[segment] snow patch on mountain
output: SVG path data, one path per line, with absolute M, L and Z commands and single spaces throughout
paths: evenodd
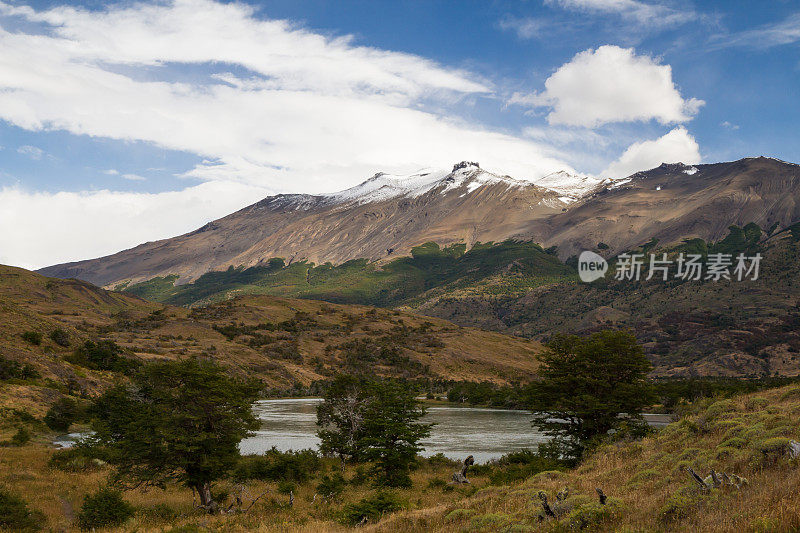
M 568 198 L 576 200 L 591 192 L 610 180 L 604 179 L 582 174 L 574 174 L 564 171 L 558 171 L 533 181 L 535 185 L 552 190 L 560 194 L 562 198 Z
M 343 191 L 327 195 L 327 199 L 334 203 L 346 203 L 355 202 L 360 204 L 383 201 L 401 197 L 416 198 L 435 189 L 442 195 L 465 186 L 466 192 L 460 196 L 470 194 L 485 185 L 503 183 L 510 187 L 523 187 L 531 183 L 514 179 L 507 176 L 499 176 L 481 169 L 477 163 L 463 162 L 455 165 L 452 171 L 437 169 L 423 169 L 412 174 L 402 175 L 379 173 L 359 185 Z

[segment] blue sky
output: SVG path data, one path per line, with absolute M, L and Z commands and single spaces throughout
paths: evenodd
M 493 170 L 531 181 L 559 169 L 616 179 L 663 162 L 716 162 L 761 154 L 800 163 L 797 128 L 800 118 L 800 7 L 797 2 L 714 2 L 614 0 L 533 0 L 521 2 L 401 2 L 291 1 L 226 3 L 198 0 L 108 4 L 0 0 L 0 228 L 0 262 L 35 267 L 110 253 L 144 241 L 173 236 L 276 192 L 329 192 L 352 186 L 380 170 L 402 173 L 470 158 Z

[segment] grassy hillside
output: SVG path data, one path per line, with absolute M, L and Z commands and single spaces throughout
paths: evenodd
M 761 253 L 763 257 L 758 281 L 615 281 L 613 263 L 605 279 L 589 285 L 577 282 L 574 258 L 562 264 L 550 249 L 546 251 L 534 243 L 509 242 L 481 245 L 465 252 L 462 245 L 441 249 L 433 243 L 415 248 L 413 256 L 380 265 L 354 260 L 339 266 L 296 263 L 286 266 L 278 259 L 263 267 L 207 274 L 191 285 L 173 286 L 174 278 L 158 279 L 124 289 L 141 297 L 183 305 L 222 300 L 243 293 L 261 293 L 353 303 L 365 303 L 443 318 L 458 324 L 543 340 L 556 332 L 590 332 L 607 326 L 633 329 L 660 376 L 743 376 L 800 375 L 800 306 L 800 241 L 800 226 L 793 226 L 774 235 L 753 224 L 730 227 L 728 236 L 715 244 L 694 238 L 664 250 L 655 239 L 643 244 L 636 252 L 681 253 Z M 598 242 L 595 250 L 602 253 L 604 245 Z
M 797 460 L 789 458 L 787 442 L 800 437 L 797 421 L 800 416 L 800 388 L 792 386 L 724 400 L 707 400 L 691 407 L 685 417 L 649 437 L 635 441 L 625 441 L 603 446 L 575 469 L 564 472 L 543 472 L 514 485 L 485 488 L 458 505 L 445 503 L 432 509 L 397 514 L 377 527 L 378 531 L 424 530 L 457 531 L 568 531 L 580 529 L 599 531 L 628 531 L 761 532 L 796 531 L 800 526 L 800 494 L 795 489 L 800 478 Z M 691 467 L 702 476 L 710 475 L 710 470 L 744 477 L 747 482 L 740 489 L 729 485 L 704 491 L 688 474 L 686 467 Z M 571 496 L 556 509 L 561 511 L 556 519 L 548 518 L 540 523 L 538 517 L 542 512 L 538 492 L 544 491 L 553 503 L 556 493 L 567 487 Z M 599 506 L 595 488 L 601 488 L 609 498 L 607 505 Z
M 528 471 L 525 462 L 515 463 L 521 456 L 493 465 L 475 467 L 470 475 L 471 485 L 454 486 L 448 483 L 456 464 L 441 458 L 422 460 L 413 475 L 414 488 L 395 490 L 392 498 L 403 508 L 357 529 L 386 532 L 605 531 L 782 532 L 800 529 L 800 493 L 795 489 L 800 481 L 797 459 L 789 458 L 787 442 L 800 437 L 800 387 L 795 385 L 722 400 L 709 399 L 684 408 L 684 417 L 644 439 L 626 439 L 601 446 L 575 468 L 561 471 Z M 320 483 L 340 468 L 335 459 L 306 460 L 307 470 L 288 485 L 278 479 L 222 482 L 218 490 L 233 495 L 244 486 L 248 500 L 265 493 L 248 513 L 208 516 L 193 507 L 191 491 L 171 484 L 164 490 L 126 491 L 125 498 L 136 507 L 135 515 L 116 531 L 318 531 L 346 531 L 344 512 L 365 497 L 374 497 L 375 491 L 359 477 L 364 470 L 348 468 L 341 494 L 323 500 Z M 0 449 L 0 485 L 43 514 L 51 530 L 76 531 L 74 519 L 84 496 L 103 484 L 111 472 L 107 466 L 90 462 L 52 460 L 54 453 L 43 440 L 21 447 Z M 704 490 L 689 476 L 686 466 L 706 477 L 711 471 L 744 477 L 739 487 L 730 485 Z M 545 492 L 557 515 L 554 519 L 544 516 L 538 493 Z M 600 506 L 595 489 L 600 487 L 608 497 L 606 505 Z M 556 504 L 556 494 L 567 488 L 570 496 Z M 294 506 L 289 506 L 288 486 L 294 493 Z
M 447 321 L 391 310 L 262 296 L 249 296 L 191 310 L 148 302 L 135 296 L 106 291 L 80 281 L 51 279 L 20 269 L 0 266 L 0 405 L 26 408 L 36 414 L 63 394 L 91 396 L 120 375 L 116 372 L 94 368 L 78 357 L 88 341 L 98 343 L 109 341 L 122 348 L 121 358 L 137 361 L 195 356 L 217 359 L 237 373 L 258 377 L 266 387 L 284 388 L 303 387 L 343 370 L 370 368 L 375 374 L 420 379 L 486 380 L 498 383 L 529 380 L 536 368 L 535 355 L 541 347 L 537 342 L 457 326 Z M 56 331 L 62 332 L 61 345 L 50 336 Z
M 339 265 L 298 262 L 286 266 L 280 258 L 272 259 L 264 266 L 207 273 L 191 284 L 175 286 L 177 275 L 158 278 L 131 286 L 124 285 L 115 288 L 147 299 L 178 305 L 194 305 L 205 302 L 222 300 L 238 294 L 265 294 L 316 299 L 339 303 L 353 303 L 389 307 L 410 302 L 433 289 L 456 290 L 484 283 L 487 278 L 502 275 L 509 282 L 502 292 L 539 285 L 557 280 L 574 278 L 575 271 L 561 262 L 552 252 L 543 250 L 537 243 L 506 241 L 501 243 L 476 244 L 467 252 L 464 244 L 456 244 L 443 248 L 432 242 L 413 248 L 412 255 L 381 264 L 371 263 L 364 259 L 353 260 Z

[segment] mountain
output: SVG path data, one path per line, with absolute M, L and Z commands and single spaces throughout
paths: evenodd
M 800 219 L 800 165 L 762 157 L 725 163 L 698 165 L 668 164 L 618 180 L 605 180 L 560 172 L 543 177 L 533 183 L 487 172 L 474 163 L 461 162 L 450 171 L 425 170 L 405 177 L 380 173 L 352 189 L 328 195 L 289 194 L 269 197 L 185 235 L 141 245 L 106 257 L 43 268 L 40 272 L 53 277 L 82 279 L 106 287 L 137 283 L 160 277 L 175 276 L 178 285 L 194 281 L 207 272 L 269 265 L 270 259 L 283 258 L 288 265 L 298 261 L 339 264 L 355 259 L 384 262 L 410 253 L 413 247 L 431 241 L 443 246 L 462 242 L 468 249 L 478 242 L 497 242 L 511 238 L 541 243 L 546 248 L 556 246 L 562 259 L 602 243 L 607 256 L 656 240 L 663 244 L 678 243 L 690 237 L 713 241 L 725 237 L 728 226 L 754 222 L 764 229 L 784 228 Z
M 248 296 L 192 310 L 145 301 L 132 295 L 108 291 L 78 280 L 57 280 L 24 270 L 0 265 L 0 407 L 23 407 L 36 413 L 67 390 L 92 395 L 120 377 L 114 369 L 96 368 L 75 357 L 85 342 L 111 341 L 123 349 L 124 357 L 140 361 L 165 358 L 210 357 L 231 368 L 233 372 L 258 378 L 267 386 L 285 390 L 294 387 L 303 387 L 341 371 L 365 368 L 381 375 L 423 379 L 485 380 L 501 383 L 531 379 L 537 365 L 535 355 L 542 348 L 538 342 L 487 331 L 459 327 L 448 321 L 399 311 L 263 296 Z M 50 336 L 57 329 L 63 332 L 61 337 Z
M 289 263 L 302 259 L 318 263 L 339 263 L 358 258 L 380 260 L 409 254 L 412 247 L 431 240 L 443 245 L 459 242 L 471 247 L 474 243 L 501 240 L 522 232 L 532 223 L 559 212 L 568 206 L 566 193 L 483 171 L 476 163 L 461 162 L 451 172 L 428 170 L 405 176 L 378 174 L 354 188 L 328 195 L 279 195 L 270 197 L 182 236 L 146 244 L 106 257 L 45 268 L 39 272 L 53 277 L 82 279 L 101 286 L 112 286 L 124 282 L 137 282 L 160 276 L 177 275 L 179 284 L 194 280 L 206 272 L 232 267 L 266 265 L 270 258 L 282 257 Z
M 566 257 L 594 247 L 601 242 L 608 245 L 604 254 L 612 255 L 641 245 L 651 239 L 657 239 L 662 245 L 679 243 L 685 239 L 696 238 L 712 241 L 724 238 L 730 225 L 743 225 L 752 222 L 765 229 L 785 228 L 800 219 L 800 166 L 770 158 L 758 157 L 723 163 L 688 166 L 681 164 L 664 164 L 654 169 L 637 173 L 625 179 L 603 184 L 570 206 L 568 210 L 548 217 L 546 221 L 534 221 L 521 236 L 549 246 L 559 246 L 559 256 Z

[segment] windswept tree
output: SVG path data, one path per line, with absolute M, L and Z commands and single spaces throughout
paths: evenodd
M 192 358 L 187 360 L 150 363 L 137 370 L 128 385 L 118 385 L 99 397 L 92 408 L 94 436 L 92 444 L 103 450 L 109 461 L 117 467 L 117 480 L 128 486 L 163 486 L 170 481 L 180 482 L 197 491 L 202 505 L 211 513 L 219 507 L 212 497 L 211 486 L 214 481 L 226 476 L 239 458 L 238 443 L 259 425 L 250 407 L 258 395 L 257 383 L 243 381 L 230 377 L 223 368 L 214 362 Z
M 321 441 L 320 451 L 324 454 L 339 456 L 343 472 L 347 461 L 359 461 L 363 452 L 363 418 L 367 397 L 363 379 L 350 375 L 337 375 L 326 388 L 323 397 L 323 402 L 317 406 L 317 424 L 320 428 L 317 434 Z
M 656 401 L 652 386 L 645 378 L 651 367 L 635 337 L 630 332 L 606 330 L 583 337 L 572 335 L 555 336 L 540 357 L 539 380 L 530 386 L 530 407 L 536 414 L 533 423 L 538 429 L 551 436 L 565 458 L 578 459 L 591 442 L 606 435 L 623 424 L 642 423 L 641 411 Z
M 413 384 L 401 380 L 387 379 L 369 383 L 369 400 L 366 405 L 363 417 L 363 429 L 364 435 L 362 442 L 365 447 L 362 457 L 374 463 L 372 473 L 378 486 L 401 487 L 411 486 L 410 469 L 422 447 L 420 441 L 430 435 L 432 425 L 418 422 L 425 414 L 425 409 L 416 397 L 417 391 Z

